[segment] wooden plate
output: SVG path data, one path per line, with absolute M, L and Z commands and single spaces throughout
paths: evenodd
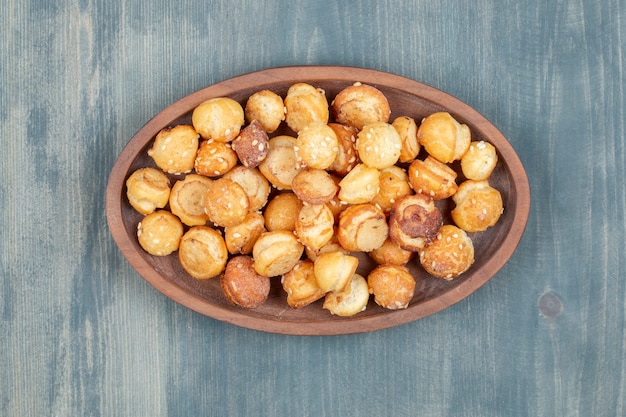
M 494 126 L 473 108 L 444 92 L 398 75 L 363 68 L 328 66 L 299 66 L 269 69 L 232 78 L 195 92 L 174 103 L 155 116 L 131 139 L 118 158 L 111 172 L 106 193 L 106 211 L 110 230 L 123 255 L 140 275 L 166 296 L 191 309 L 221 321 L 256 330 L 293 335 L 335 335 L 372 331 L 404 324 L 437 312 L 467 297 L 495 275 L 512 255 L 522 236 L 529 215 L 530 193 L 527 176 L 520 160 L 510 144 Z M 142 217 L 131 208 L 126 198 L 125 181 L 131 172 L 141 167 L 155 165 L 146 153 L 158 131 L 167 126 L 190 122 L 192 110 L 206 99 L 221 96 L 231 97 L 244 105 L 251 93 L 268 88 L 284 97 L 289 86 L 296 82 L 307 82 L 325 90 L 329 101 L 342 89 L 356 81 L 376 86 L 387 96 L 392 110 L 391 120 L 400 115 L 412 116 L 417 122 L 429 114 L 438 111 L 448 111 L 460 122 L 470 126 L 473 140 L 487 140 L 498 149 L 499 162 L 489 181 L 502 193 L 505 210 L 497 225 L 482 233 L 470 234 L 474 242 L 476 261 L 469 271 L 450 282 L 428 276 L 415 259 L 409 266 L 417 282 L 415 296 L 407 309 L 398 311 L 385 310 L 375 304 L 372 297 L 365 311 L 349 318 L 333 316 L 321 307 L 321 301 L 298 310 L 289 308 L 278 278 L 272 278 L 272 289 L 266 303 L 254 310 L 246 310 L 230 305 L 223 295 L 218 279 L 194 280 L 181 268 L 176 253 L 166 257 L 153 257 L 143 251 L 136 240 L 136 226 Z M 374 263 L 362 255 L 358 272 L 366 275 Z

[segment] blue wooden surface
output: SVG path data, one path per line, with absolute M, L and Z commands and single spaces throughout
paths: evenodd
M 242 2 L 185 0 L 173 2 L 1 0 L 0 37 L 0 416 L 273 416 L 626 416 L 626 360 L 625 165 L 626 6 L 623 0 L 524 1 L 312 1 Z M 126 263 L 111 238 L 104 215 L 104 194 L 109 171 L 126 142 L 146 121 L 170 103 L 198 89 L 233 76 L 269 67 L 304 64 L 354 65 L 393 72 L 442 89 L 475 107 L 507 136 L 527 168 L 534 200 L 526 233 L 515 255 L 496 277 L 469 298 L 437 314 L 400 327 L 372 333 L 334 337 L 296 337 L 267 334 L 227 325 L 187 310 L 158 293 Z

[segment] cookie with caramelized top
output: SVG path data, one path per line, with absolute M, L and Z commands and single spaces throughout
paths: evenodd
M 257 273 L 254 268 L 254 261 L 251 257 L 244 255 L 240 255 L 230 259 L 227 264 L 224 273 L 220 279 L 220 284 L 224 294 L 229 302 L 240 307 L 248 309 L 253 309 L 261 305 L 267 300 L 271 286 L 270 279 Z
M 392 207 L 389 220 L 389 237 L 402 248 L 406 250 L 415 251 L 421 249 L 433 239 L 443 222 L 443 217 L 441 212 L 435 204 L 432 198 L 423 194 L 412 194 L 400 198 Z
M 446 280 L 450 280 L 460 275 L 469 269 L 474 261 L 474 247 L 472 241 L 465 231 L 453 225 L 443 225 L 438 232 L 435 238 L 426 247 L 419 251 L 419 260 L 424 269 L 432 276 Z
M 297 133 L 308 125 L 314 122 L 328 123 L 329 119 L 329 108 L 327 99 L 324 90 L 315 87 L 310 84 L 301 82 L 291 85 L 284 100 L 285 112 L 286 110 L 285 120 L 287 124 L 293 131 Z
M 265 158 L 268 152 L 268 145 L 269 139 L 267 134 L 262 125 L 257 120 L 253 120 L 250 124 L 242 129 L 239 135 L 232 143 L 232 148 L 237 155 L 243 166 L 251 168 L 257 167 Z
M 407 308 L 414 295 L 416 283 L 414 278 L 405 266 L 387 264 L 385 265 L 380 265 L 370 272 L 367 278 L 369 290 L 370 294 L 374 294 L 374 302 L 384 308 L 394 310 Z
M 246 120 L 251 124 L 255 119 L 260 123 L 264 130 L 268 133 L 274 132 L 285 118 L 285 109 L 283 99 L 277 94 L 267 89 L 253 93 L 247 100 L 244 111 Z
M 487 180 L 478 181 L 468 180 L 459 185 L 458 191 L 452 198 L 455 203 L 455 207 L 451 213 L 454 223 L 462 229 L 468 232 L 481 232 L 496 224 L 504 210 L 502 196 L 498 190 L 490 186 Z
M 449 163 L 461 158 L 468 148 L 471 141 L 471 134 L 468 126 L 460 123 L 452 116 L 447 112 L 436 112 L 424 118 L 418 129 L 417 137 L 419 142 L 429 154 L 438 160 L 444 163 Z
M 241 105 L 236 101 L 228 97 L 216 97 L 203 102 L 194 109 L 192 113 L 192 122 L 193 126 L 203 139 L 207 140 L 211 139 L 221 142 L 230 142 L 238 136 L 242 126 L 244 125 L 244 111 Z

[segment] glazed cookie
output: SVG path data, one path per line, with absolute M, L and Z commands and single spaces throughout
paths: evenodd
M 292 308 L 301 308 L 310 304 L 324 297 L 325 293 L 318 285 L 314 273 L 313 262 L 307 259 L 298 262 L 292 269 L 282 276 L 281 280 L 281 284 L 284 290 L 287 294 L 287 304 Z
M 382 246 L 388 236 L 388 227 L 385 216 L 382 210 L 372 204 L 366 203 L 351 206 L 345 209 L 341 214 L 337 230 L 337 238 L 342 247 L 351 252 L 369 252 Z
M 358 133 L 356 145 L 359 157 L 363 163 L 370 167 L 381 169 L 387 168 L 392 166 L 397 162 L 401 152 L 402 144 L 400 136 L 397 131 L 392 125 L 382 122 L 376 122 L 364 126 L 362 130 Z
M 179 259 L 183 268 L 188 274 L 197 279 L 209 279 L 217 276 L 224 270 L 228 257 L 228 252 L 222 235 L 216 230 L 207 226 L 194 226 L 187 231 L 183 236 L 180 242 L 179 253 Z
M 427 195 L 431 197 L 435 200 L 439 200 L 447 198 L 451 196 L 456 192 L 458 187 L 456 181 L 457 174 L 452 168 L 432 157 L 428 156 L 423 160 L 416 159 L 409 165 L 408 174 L 409 181 L 415 192 Z
M 264 217 L 267 230 L 270 231 L 280 230 L 295 231 L 296 213 L 299 213 L 303 205 L 302 201 L 292 192 L 284 192 L 274 196 L 268 203 L 263 212 Z
M 240 224 L 224 228 L 224 238 L 229 253 L 234 254 L 250 254 L 256 241 L 266 231 L 264 224 L 264 219 L 262 214 L 258 212 L 249 212 Z
M 357 164 L 339 183 L 340 191 L 339 189 L 338 196 L 341 201 L 348 204 L 357 204 L 370 202 L 378 193 L 380 188 L 380 173 L 378 169 L 362 164 Z
M 461 159 L 461 168 L 464 176 L 468 179 L 480 181 L 481 180 L 487 180 L 497 165 L 498 157 L 495 147 L 490 143 L 483 141 L 477 141 L 471 143 L 468 150 Z
M 138 241 L 141 247 L 148 253 L 155 256 L 166 256 L 177 250 L 178 250 L 180 241 L 183 234 L 183 226 L 180 220 L 176 216 L 165 210 L 158 210 L 147 215 L 138 223 L 137 230 Z
M 404 163 L 409 162 L 416 158 L 420 151 L 420 145 L 417 139 L 417 125 L 414 119 L 407 116 L 400 116 L 393 120 L 392 125 L 396 130 L 400 136 L 402 144 L 399 158 L 399 162 Z
M 487 180 L 477 181 L 471 180 L 467 180 L 460 185 L 458 190 L 453 199 L 456 205 L 451 213 L 454 223 L 462 229 L 468 232 L 480 232 L 496 224 L 503 212 L 503 203 L 501 194 L 498 190 L 490 186 Z
M 248 197 L 249 203 L 249 210 L 254 211 L 262 209 L 267 203 L 271 188 L 271 187 L 267 179 L 262 175 L 258 169 L 254 168 L 247 168 L 243 166 L 237 166 L 224 175 L 224 178 L 232 180 L 241 186 Z
M 339 150 L 337 137 L 333 129 L 323 122 L 316 121 L 307 125 L 299 131 L 294 149 L 296 153 L 297 161 L 300 167 L 308 167 L 320 169 L 328 169 L 334 162 Z
M 327 243 L 328 243 L 334 234 L 334 216 L 331 210 L 327 205 L 321 204 L 317 205 L 308 204 L 303 205 L 297 216 L 295 226 L 295 231 L 299 241 L 307 248 L 314 250 L 318 250 Z
M 470 145 L 471 137 L 469 126 L 460 123 L 447 112 L 437 112 L 426 117 L 419 126 L 417 135 L 419 143 L 425 148 L 428 153 L 438 160 L 444 163 L 449 163 L 461 158 Z
M 196 173 L 209 177 L 218 177 L 223 175 L 237 165 L 238 160 L 237 155 L 232 149 L 230 145 L 223 142 L 214 141 L 212 138 L 201 143 L 197 152 L 194 165 Z
M 325 125 L 329 120 L 329 108 L 327 99 L 323 90 L 306 83 L 297 83 L 290 86 L 284 100 L 285 112 L 286 110 L 285 120 L 287 124 L 293 131 L 297 133 L 305 127 L 313 122 L 321 122 Z
M 447 280 L 450 280 L 468 270 L 474 261 L 474 249 L 472 241 L 463 230 L 453 225 L 443 225 L 438 232 L 435 239 L 419 252 L 419 259 L 422 266 L 430 275 Z
M 319 287 L 323 292 L 336 291 L 342 291 L 346 289 L 350 281 L 358 266 L 358 258 L 347 254 L 341 251 L 333 251 L 320 254 L 314 262 L 314 272 L 316 281 Z
M 137 212 L 145 215 L 153 212 L 157 209 L 165 207 L 167 205 L 170 195 L 170 182 L 167 176 L 160 170 L 155 168 L 148 167 L 141 168 L 133 172 L 126 181 L 127 193 L 127 197 L 130 204 Z
M 244 123 L 244 111 L 241 105 L 236 101 L 227 97 L 217 97 L 205 101 L 196 107 L 192 113 L 192 123 L 197 132 L 206 140 L 211 139 L 221 142 L 229 142 L 237 137 Z
M 402 266 L 388 264 L 390 265 L 380 265 L 370 272 L 367 278 L 369 290 L 369 293 L 374 295 L 374 302 L 384 308 L 394 310 L 407 308 L 414 295 L 416 283 L 414 278 L 406 267 Z
M 294 148 L 297 139 L 284 135 L 271 138 L 268 143 L 269 149 L 266 158 L 259 164 L 258 168 L 273 186 L 280 190 L 291 190 L 291 184 L 299 169 Z
M 211 183 L 204 199 L 204 207 L 210 221 L 219 226 L 225 227 L 237 225 L 242 222 L 249 211 L 250 203 L 247 195 L 244 189 L 236 182 L 226 178 L 219 178 Z
M 232 148 L 237 155 L 243 166 L 253 168 L 258 166 L 265 158 L 268 152 L 268 145 L 269 139 L 267 134 L 262 125 L 254 119 L 249 125 L 242 129 L 239 135 L 232 143 Z
M 300 259 L 305 247 L 301 244 L 293 233 L 288 231 L 271 231 L 262 234 L 255 243 L 253 249 L 253 257 L 255 260 L 255 270 L 260 274 L 269 277 L 283 275 L 292 269 Z
M 148 154 L 154 161 L 156 165 L 166 173 L 175 174 L 181 174 L 190 172 L 194 167 L 195 159 L 199 144 L 199 136 L 192 126 L 186 125 L 179 125 L 163 129 L 156 135 L 153 146 L 148 150 Z
M 285 109 L 283 99 L 277 94 L 268 90 L 261 90 L 251 95 L 247 100 L 244 111 L 246 120 L 251 124 L 255 119 L 260 123 L 264 130 L 268 133 L 274 132 L 285 118 Z

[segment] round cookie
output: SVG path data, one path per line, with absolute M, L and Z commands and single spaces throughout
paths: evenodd
M 165 210 L 158 210 L 147 215 L 138 223 L 137 230 L 138 241 L 141 247 L 148 253 L 155 256 L 167 256 L 178 249 L 183 231 L 183 226 L 180 220 L 176 216 Z
M 241 105 L 236 101 L 227 97 L 217 97 L 205 101 L 195 108 L 192 113 L 192 123 L 197 132 L 206 140 L 211 139 L 221 142 L 229 142 L 237 137 L 244 123 L 244 111 Z
M 265 158 L 268 152 L 269 140 L 268 136 L 262 125 L 257 120 L 253 120 L 249 125 L 242 129 L 239 135 L 231 144 L 232 148 L 241 162 L 243 166 L 251 168 L 257 167 Z
M 247 195 L 244 189 L 236 182 L 222 177 L 212 182 L 205 195 L 204 202 L 205 211 L 208 216 L 210 221 L 219 226 L 225 227 L 237 225 L 242 222 L 249 211 L 250 203 Z
M 428 153 L 438 160 L 444 163 L 449 163 L 461 158 L 468 148 L 470 144 L 471 138 L 469 127 L 465 124 L 461 124 L 447 112 L 436 112 L 426 117 L 419 126 L 417 135 L 419 143 L 423 146 Z
M 369 252 L 382 246 L 388 236 L 388 227 L 385 216 L 382 210 L 372 204 L 367 203 L 350 206 L 341 213 L 339 222 L 336 233 L 338 240 L 342 247 L 351 252 Z
M 292 308 L 301 308 L 314 302 L 324 297 L 325 293 L 318 285 L 314 273 L 313 262 L 307 259 L 300 261 L 289 271 L 282 276 L 281 280 L 281 284 L 284 290 L 287 294 L 287 304 Z
M 235 305 L 248 309 L 253 309 L 264 303 L 268 297 L 271 288 L 270 279 L 257 273 L 254 269 L 254 261 L 251 257 L 244 255 L 240 255 L 230 259 L 227 264 L 224 273 L 220 279 L 220 285 L 228 301 Z
M 365 278 L 358 274 L 354 274 L 350 280 L 349 284 L 345 290 L 327 293 L 324 300 L 323 308 L 327 310 L 334 315 L 346 317 L 355 315 L 365 310 L 370 296 L 367 282 Z
M 402 144 L 400 136 L 395 128 L 390 124 L 383 122 L 376 122 L 364 126 L 357 136 L 356 145 L 359 157 L 363 163 L 370 167 L 381 169 L 387 168 L 393 166 L 398 160 L 401 152 Z
M 147 151 L 148 155 L 152 158 L 157 166 L 165 172 L 171 174 L 181 174 L 190 172 L 194 167 L 195 159 L 199 144 L 199 136 L 192 126 L 186 125 L 179 125 L 162 129 L 156 136 L 152 147 Z
M 180 243 L 179 252 L 179 260 L 183 268 L 188 274 L 197 279 L 209 279 L 217 276 L 224 270 L 228 257 L 228 252 L 222 235 L 216 230 L 207 226 L 194 226 L 187 231 L 183 236 Z
M 292 232 L 279 230 L 263 233 L 256 241 L 253 248 L 253 257 L 255 260 L 255 271 L 260 274 L 269 277 L 282 275 L 286 273 L 294 267 L 300 259 L 304 250 L 304 247 Z
M 287 124 L 293 131 L 297 133 L 308 125 L 314 122 L 321 122 L 324 124 L 328 123 L 329 117 L 329 107 L 324 91 L 309 84 L 300 82 L 291 85 L 284 100 L 285 112 L 286 110 L 285 120 Z
M 377 122 L 388 122 L 391 112 L 391 110 L 387 99 L 381 91 L 372 86 L 357 82 L 343 89 L 336 95 L 331 104 L 333 114 L 338 123 L 356 128 L 358 130 L 362 130 L 365 125 Z
M 251 95 L 247 100 L 244 111 L 246 120 L 251 124 L 255 119 L 260 123 L 264 130 L 268 133 L 274 132 L 285 118 L 285 109 L 283 99 L 277 94 L 269 90 L 261 90 Z
M 498 190 L 490 186 L 487 180 L 478 181 L 468 180 L 459 185 L 458 191 L 452 198 L 455 203 L 455 207 L 451 213 L 454 223 L 462 229 L 468 232 L 481 232 L 496 224 L 504 210 L 503 205 L 502 196 Z
M 169 179 L 161 170 L 150 167 L 138 169 L 131 174 L 126 181 L 127 192 L 126 192 L 128 200 L 131 206 L 138 212 L 145 215 L 153 212 L 157 209 L 165 207 L 167 205 L 171 192 Z
M 415 251 L 421 249 L 433 239 L 443 222 L 443 217 L 441 211 L 436 207 L 432 198 L 423 194 L 414 194 L 402 197 L 393 204 L 389 219 L 389 237 L 401 247 L 406 250 Z
M 471 142 L 468 150 L 461 159 L 461 168 L 464 176 L 468 179 L 480 181 L 479 180 L 487 180 L 495 168 L 498 160 L 496 149 L 493 145 L 488 142 L 482 141 Z
M 212 180 L 204 176 L 196 174 L 189 174 L 182 179 L 174 183 L 170 194 L 169 201 L 170 211 L 182 220 L 181 221 L 187 226 L 204 225 L 208 220 L 208 216 L 204 210 L 204 197 L 210 186 Z
M 202 142 L 198 149 L 194 165 L 196 173 L 210 177 L 217 177 L 223 175 L 237 165 L 238 160 L 236 154 L 228 144 L 210 139 Z
M 419 259 L 422 266 L 430 275 L 446 280 L 450 280 L 458 276 L 469 269 L 474 261 L 474 249 L 472 241 L 463 230 L 453 225 L 443 225 L 438 232 L 435 238 L 426 247 L 419 251 Z
M 384 308 L 394 310 L 407 308 L 414 295 L 416 284 L 414 277 L 410 274 L 409 270 L 404 266 L 388 264 L 389 265 L 380 265 L 370 272 L 367 278 L 369 290 L 370 294 L 374 294 L 374 302 Z

